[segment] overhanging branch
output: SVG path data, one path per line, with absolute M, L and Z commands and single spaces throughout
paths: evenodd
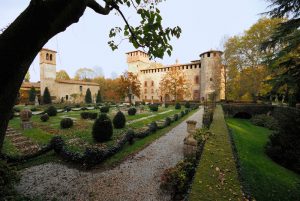
M 105 7 L 102 6 L 94 0 L 86 0 L 87 7 L 91 8 L 93 10 L 97 13 L 104 15 L 108 15 L 113 8 L 107 1 Z

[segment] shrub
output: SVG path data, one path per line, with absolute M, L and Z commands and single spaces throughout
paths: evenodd
M 40 118 L 42 122 L 47 122 L 49 119 L 49 115 L 46 113 L 47 114 L 43 114 Z
M 66 107 L 65 105 L 64 110 L 67 112 L 71 111 L 71 107 L 67 106 Z
M 155 132 L 158 128 L 157 124 L 154 120 L 154 122 L 150 123 L 149 128 L 150 132 Z
M 35 88 L 33 87 L 31 87 L 29 91 L 29 102 L 35 102 L 36 92 Z
M 130 108 L 128 111 L 128 115 L 132 116 L 136 114 L 137 111 L 136 108 Z
M 82 106 L 79 104 L 75 104 L 76 109 L 77 108 L 80 108 Z
M 98 142 L 104 142 L 110 140 L 113 134 L 113 128 L 111 120 L 108 118 L 106 114 L 101 114 L 97 120 L 95 122 L 93 126 L 92 133 L 92 135 L 95 141 Z
M 97 113 L 89 113 L 89 118 L 93 120 L 97 119 L 98 115 Z
M 180 112 L 181 116 L 181 117 L 185 116 L 185 115 L 184 111 L 182 111 Z
M 1 200 L 14 200 L 14 195 L 16 195 L 15 189 L 14 188 L 14 184 L 18 182 L 19 181 L 19 177 L 15 168 L 10 167 L 5 161 L 0 160 L 0 194 Z
M 176 121 L 180 118 L 179 117 L 178 114 L 174 114 L 173 118 L 175 122 Z
M 168 126 L 170 125 L 172 121 L 170 117 L 166 117 L 165 121 L 165 125 Z
M 109 106 L 104 106 L 100 108 L 101 113 L 108 113 L 109 111 Z
M 190 108 L 191 106 L 189 102 L 186 102 L 185 104 L 185 108 Z
M 85 95 L 85 103 L 90 104 L 88 103 L 92 103 L 92 97 L 90 89 L 88 88 Z
M 125 127 L 126 121 L 125 115 L 120 111 L 118 112 L 117 113 L 114 118 L 113 121 L 114 128 L 120 129 Z
M 269 115 L 263 114 L 259 115 L 257 115 L 252 118 L 251 119 L 252 124 L 257 125 L 255 126 L 260 126 L 268 128 L 272 130 L 274 130 L 278 129 L 278 124 L 277 120 L 273 117 Z
M 213 118 L 213 110 L 211 109 L 206 109 L 203 115 L 203 121 L 202 119 L 203 125 L 204 128 L 209 128 L 212 122 Z
M 51 104 L 52 102 L 50 93 L 48 87 L 46 87 L 43 94 L 43 103 L 46 104 Z
M 101 92 L 102 91 L 98 90 L 96 98 L 96 103 L 101 103 L 102 101 L 102 97 Z
M 175 109 L 181 109 L 181 107 L 180 103 L 176 103 L 175 105 Z
M 82 119 L 88 119 L 89 117 L 89 113 L 87 112 L 82 112 L 80 115 Z
M 56 116 L 57 114 L 57 109 L 53 106 L 52 106 L 48 107 L 48 108 L 45 112 L 50 116 Z
M 158 111 L 158 105 L 156 104 L 150 104 L 149 107 L 150 110 L 154 112 Z
M 39 110 L 35 107 L 30 108 L 31 111 L 33 112 Z
M 73 125 L 73 120 L 70 118 L 65 118 L 63 119 L 62 119 L 60 123 L 60 127 L 63 129 L 71 128 Z

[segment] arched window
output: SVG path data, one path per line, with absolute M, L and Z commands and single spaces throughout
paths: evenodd
M 144 84 L 145 87 L 147 87 L 147 81 L 145 81 Z
M 46 60 L 49 60 L 49 54 L 47 52 L 46 56 Z
M 50 54 L 50 61 L 52 61 L 52 54 Z
M 151 81 L 151 85 L 153 88 L 154 85 L 154 81 Z
M 199 76 L 195 76 L 195 84 L 199 84 Z

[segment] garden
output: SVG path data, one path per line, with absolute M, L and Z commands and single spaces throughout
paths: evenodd
M 88 105 L 80 107 L 58 106 L 28 107 L 34 114 L 31 119 L 33 126 L 31 129 L 22 130 L 21 125 L 21 120 L 19 112 L 21 108 L 15 108 L 15 117 L 10 120 L 9 127 L 10 129 L 20 133 L 31 142 L 38 147 L 38 150 L 28 151 L 24 151 L 22 147 L 28 147 L 28 143 L 20 141 L 18 136 L 9 135 L 5 138 L 3 152 L 6 155 L 14 161 L 28 161 L 24 155 L 35 155 L 36 152 L 47 152 L 47 154 L 37 154 L 42 155 L 33 159 L 26 163 L 22 163 L 22 167 L 33 165 L 50 161 L 56 161 L 60 158 L 48 151 L 49 147 L 55 140 L 63 143 L 64 149 L 69 154 L 67 158 L 65 153 L 62 157 L 74 162 L 76 157 L 87 154 L 87 150 L 92 150 L 95 152 L 111 150 L 114 154 L 107 154 L 107 157 L 115 154 L 128 142 L 131 144 L 149 135 L 159 129 L 159 137 L 167 131 L 163 129 L 187 114 L 192 108 L 196 109 L 196 105 L 167 105 L 163 107 L 157 104 L 143 105 L 132 107 L 124 105 L 114 105 L 100 105 L 96 106 Z M 150 142 L 146 142 L 136 146 L 136 145 L 126 154 L 129 154 L 140 149 Z M 111 159 L 116 163 L 127 155 L 121 154 L 122 156 L 116 160 Z M 176 126 L 177 122 L 171 125 L 171 127 Z M 156 138 L 151 137 L 150 141 Z M 183 120 L 182 118 L 178 123 Z

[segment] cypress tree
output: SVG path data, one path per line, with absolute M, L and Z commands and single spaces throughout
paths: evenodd
M 43 94 L 43 103 L 46 104 L 51 104 L 52 103 L 51 98 L 51 97 L 48 87 L 46 87 Z
M 34 87 L 31 87 L 29 91 L 29 102 L 34 102 L 35 100 L 36 95 L 36 91 Z
M 92 97 L 90 89 L 88 88 L 86 92 L 85 98 L 85 102 L 88 104 L 92 103 Z
M 96 97 L 96 103 L 101 103 L 102 101 L 101 91 L 99 89 Z

